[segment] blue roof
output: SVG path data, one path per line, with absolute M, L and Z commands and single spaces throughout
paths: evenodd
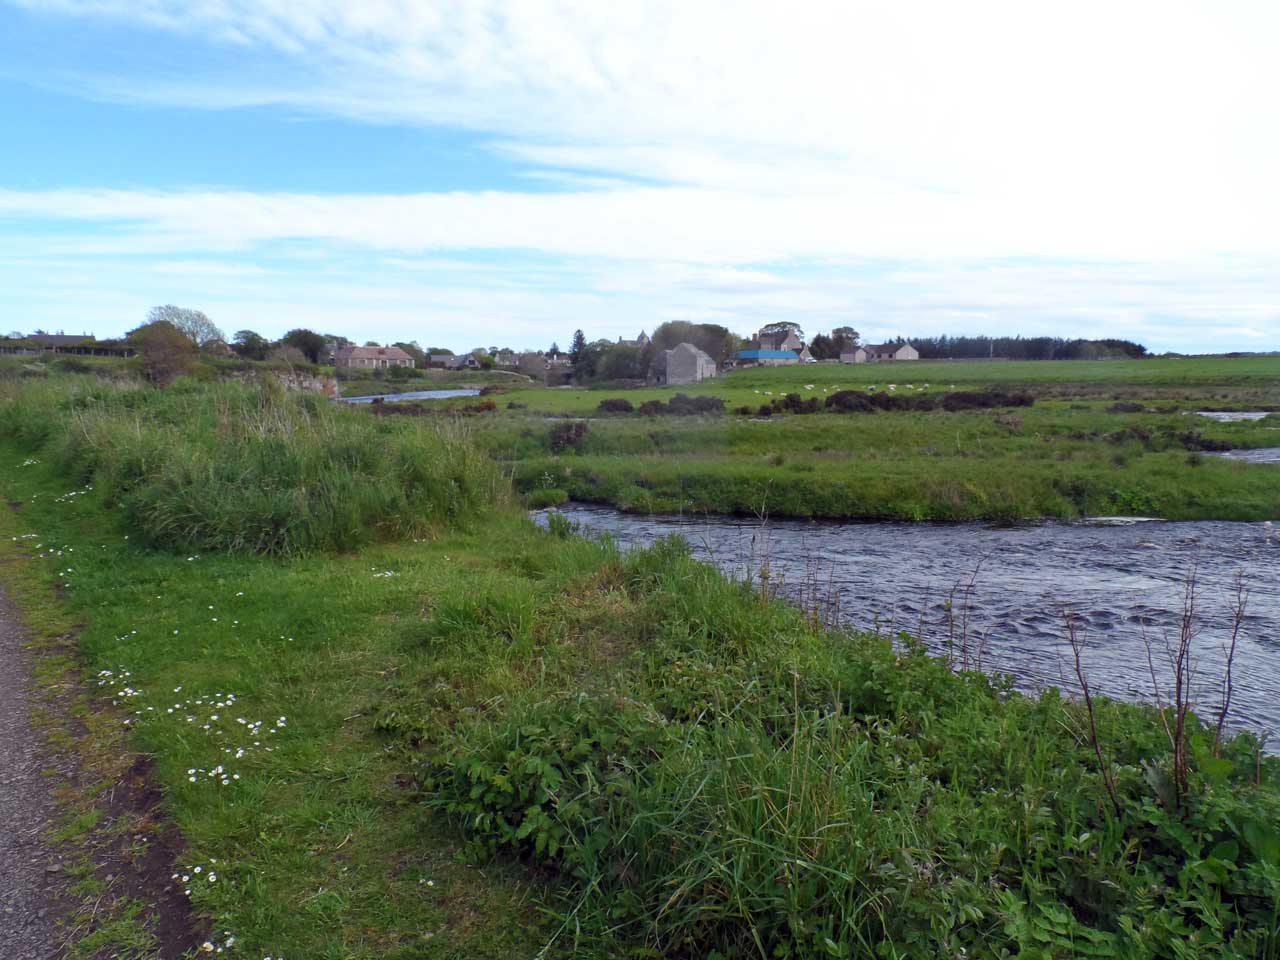
M 798 355 L 797 351 L 783 350 L 754 349 L 741 351 L 735 356 L 741 360 L 782 359 L 798 359 Z

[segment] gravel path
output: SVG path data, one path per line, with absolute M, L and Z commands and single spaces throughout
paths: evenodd
M 30 659 L 18 621 L 6 596 L 0 591 L 0 956 L 17 960 L 47 960 L 62 955 L 62 937 L 56 926 L 57 915 L 56 892 L 61 883 L 61 864 L 42 841 L 41 834 L 54 816 L 52 793 L 55 784 L 40 775 L 47 763 L 40 739 L 29 724 L 27 686 L 30 676 Z

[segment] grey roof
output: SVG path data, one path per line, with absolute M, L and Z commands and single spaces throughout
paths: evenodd
M 74 335 L 52 334 L 31 334 L 25 338 L 42 346 L 56 347 L 65 346 L 74 346 L 95 341 L 95 336 L 86 334 Z
M 348 359 L 352 358 L 369 359 L 385 359 L 412 360 L 412 356 L 397 347 L 367 347 L 345 346 L 338 349 L 335 354 L 335 359 Z
M 677 349 L 691 351 L 700 359 L 704 359 L 709 362 L 714 362 L 709 354 L 692 344 L 687 342 L 682 342 L 672 349 Z

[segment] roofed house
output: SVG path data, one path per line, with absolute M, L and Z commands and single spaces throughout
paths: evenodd
M 868 361 L 868 357 L 867 350 L 860 346 L 857 346 L 849 350 L 841 351 L 839 358 L 840 363 L 864 363 Z
M 649 382 L 656 385 L 684 385 L 696 383 L 717 376 L 717 368 L 715 360 L 693 344 L 684 342 L 671 349 L 660 351 L 653 359 L 648 376 Z
M 767 333 L 762 329 L 753 339 L 753 348 L 770 351 L 793 351 L 798 352 L 805 346 L 793 329 L 788 328 L 781 332 Z
M 866 349 L 868 361 L 875 362 L 914 361 L 919 359 L 919 352 L 908 343 L 888 343 L 876 345 L 869 345 Z
M 650 338 L 643 329 L 635 340 L 630 340 L 619 337 L 617 344 L 620 346 L 625 346 L 640 349 L 642 349 L 650 343 Z
M 738 352 L 734 358 L 736 366 L 767 366 L 797 364 L 801 362 L 799 354 L 793 350 L 771 349 L 746 349 Z
M 334 366 L 341 368 L 359 368 L 414 367 L 413 357 L 398 347 L 369 347 L 343 346 L 334 352 Z
M 44 348 L 57 350 L 61 348 L 84 347 L 92 346 L 95 341 L 95 337 L 87 334 L 73 335 L 36 333 L 27 336 L 26 339 Z

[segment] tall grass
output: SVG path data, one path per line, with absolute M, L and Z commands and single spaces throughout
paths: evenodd
M 190 551 L 230 551 L 266 554 L 295 554 L 312 550 L 347 550 L 373 540 L 423 535 L 436 526 L 454 524 L 503 497 L 503 482 L 484 456 L 476 452 L 460 426 L 449 421 L 376 420 L 314 396 L 287 395 L 272 379 L 257 385 L 179 383 L 165 390 L 79 378 L 57 378 L 46 381 L 10 381 L 0 386 L 0 430 L 52 461 L 75 483 L 93 486 L 145 542 Z
M 425 749 L 424 802 L 449 814 L 486 851 L 508 851 L 559 872 L 564 880 L 563 936 L 572 955 L 897 958 L 956 957 L 1273 958 L 1280 955 L 1280 779 L 1276 762 L 1259 758 L 1257 739 L 1242 734 L 1213 757 L 1209 730 L 1193 719 L 1186 731 L 1194 788 L 1179 802 L 1162 789 L 1173 760 L 1158 715 L 1148 708 L 1095 700 L 1097 729 L 1106 746 L 1109 769 L 1100 769 L 1084 708 L 1051 691 L 1036 699 L 1016 694 L 1004 680 L 953 671 L 921 650 L 820 628 L 802 613 L 692 562 L 682 546 L 669 543 L 611 560 L 603 575 L 529 613 L 544 629 L 517 645 L 450 612 L 432 617 L 429 676 L 487 656 L 506 666 L 472 682 L 477 708 L 421 711 L 410 725 Z M 582 659 L 601 650 L 581 612 L 598 604 L 626 629 L 628 642 L 610 646 L 611 662 L 584 673 Z M 437 704 L 440 686 L 423 680 L 413 693 Z M 400 702 L 399 724 L 416 711 Z

